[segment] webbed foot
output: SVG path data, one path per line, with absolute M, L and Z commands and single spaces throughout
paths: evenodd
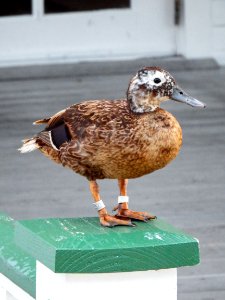
M 129 209 L 125 209 L 118 207 L 118 213 L 115 215 L 118 217 L 126 217 L 131 219 L 140 220 L 146 222 L 149 220 L 153 220 L 157 218 L 156 216 L 151 215 L 147 212 L 139 212 L 133 211 Z
M 134 226 L 136 225 L 132 223 L 130 218 L 122 216 L 113 216 L 106 214 L 102 215 L 99 216 L 99 217 L 101 225 L 105 227 L 112 227 L 121 225 L 130 226 Z

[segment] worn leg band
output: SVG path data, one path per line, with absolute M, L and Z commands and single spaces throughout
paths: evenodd
M 104 208 L 105 208 L 105 206 L 102 200 L 100 200 L 92 204 L 96 207 L 96 208 L 98 211 Z
M 129 201 L 129 197 L 127 196 L 118 196 L 118 201 L 119 205 L 121 203 L 128 203 Z

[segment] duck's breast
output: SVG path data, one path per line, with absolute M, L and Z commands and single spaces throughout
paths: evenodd
M 180 125 L 173 115 L 161 109 L 158 109 L 154 112 L 137 116 L 138 119 L 135 128 L 127 128 L 126 132 L 123 136 L 123 138 L 119 136 L 106 146 L 101 148 L 101 154 L 98 159 L 106 178 L 134 178 L 142 176 L 164 167 L 177 156 L 178 153 L 182 144 L 182 131 Z
M 146 137 L 148 141 L 146 141 L 147 146 L 145 147 L 146 153 L 147 164 L 152 167 L 153 167 L 153 171 L 161 168 L 165 166 L 172 160 L 177 156 L 181 147 L 182 143 L 182 130 L 178 122 L 174 116 L 168 112 L 161 109 L 155 110 L 155 114 L 151 115 L 149 119 L 151 131 L 154 134 L 148 134 L 146 129 Z

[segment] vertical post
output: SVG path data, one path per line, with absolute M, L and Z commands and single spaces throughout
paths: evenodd
M 182 0 L 180 10 L 180 22 L 177 28 L 177 49 L 178 54 L 181 54 L 188 58 L 207 58 L 213 56 L 213 48 L 211 44 L 212 38 L 212 32 L 211 8 L 212 0 Z
M 32 0 L 32 14 L 35 19 L 39 19 L 42 18 L 42 17 L 44 13 L 44 0 Z
M 80 218 L 70 219 L 48 219 L 26 220 L 17 222 L 15 228 L 16 243 L 29 254 L 36 259 L 36 300 L 51 300 L 74 299 L 80 294 L 83 300 L 108 298 L 106 300 L 113 300 L 117 297 L 132 300 L 140 298 L 147 298 L 177 300 L 177 268 L 183 266 L 190 266 L 199 263 L 199 255 L 198 240 L 174 228 L 161 220 L 156 220 L 146 223 L 138 223 L 135 228 L 126 227 L 106 228 L 99 226 L 99 218 Z
M 0 299 L 3 300 L 7 300 L 6 295 L 7 297 L 7 293 L 5 289 L 1 284 L 1 281 L 0 283 Z
M 34 300 L 34 298 L 29 295 L 26 291 L 17 284 L 16 284 L 7 277 L 0 273 L 0 300 Z
M 177 268 L 165 269 L 134 272 L 110 273 L 92 273 L 87 274 L 77 273 L 72 274 L 60 273 L 55 273 L 41 263 L 37 261 L 36 271 L 37 269 L 36 300 L 54 300 L 71 299 L 76 298 L 75 295 L 80 295 L 80 298 L 85 300 L 94 299 L 103 299 L 104 296 L 107 300 L 114 300 L 117 296 L 121 299 L 129 298 L 129 300 L 134 300 L 145 297 L 157 300 L 167 299 L 168 300 L 177 300 Z

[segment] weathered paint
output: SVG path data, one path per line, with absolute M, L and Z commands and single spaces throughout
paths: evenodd
M 140 271 L 171 268 L 175 268 L 183 266 L 190 266 L 199 263 L 199 254 L 198 241 L 194 238 L 180 231 L 160 220 L 155 220 L 147 223 L 139 222 L 137 227 L 122 227 L 108 228 L 100 227 L 98 218 L 71 218 L 67 219 L 41 219 L 21 221 L 17 222 L 16 227 L 16 240 L 17 244 L 42 263 L 54 272 L 67 273 L 98 273 Z
M 4 214 L 0 213 L 0 273 L 4 274 L 8 278 L 17 285 L 19 286 L 29 294 L 35 298 L 36 280 L 36 261 L 31 256 L 16 245 L 14 239 L 14 227 L 15 223 L 13 219 L 9 217 Z

